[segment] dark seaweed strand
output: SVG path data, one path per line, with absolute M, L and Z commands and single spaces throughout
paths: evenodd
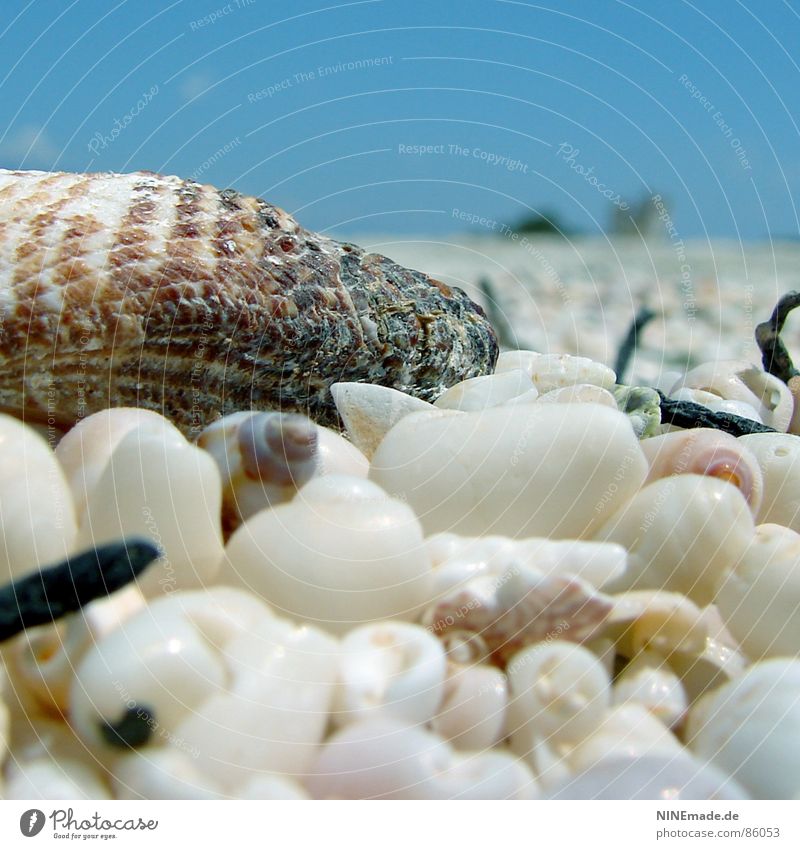
M 515 350 L 519 348 L 514 331 L 500 306 L 500 302 L 495 289 L 489 278 L 481 278 L 478 285 L 484 297 L 487 317 L 495 333 L 499 344 L 504 347 Z
M 776 433 L 775 429 L 743 417 L 728 413 L 714 412 L 702 405 L 693 402 L 673 400 L 657 390 L 660 398 L 661 420 L 662 424 L 672 424 L 682 428 L 714 428 L 728 433 L 736 437 L 754 433 Z
M 138 539 L 129 539 L 102 545 L 72 557 L 59 564 L 43 569 L 0 588 L 0 642 L 8 639 L 28 628 L 52 622 L 81 608 L 96 599 L 106 596 L 130 583 L 151 563 L 161 555 L 159 549 L 149 541 Z
M 762 361 L 765 371 L 781 379 L 784 383 L 788 383 L 789 379 L 800 374 L 794 366 L 790 354 L 780 338 L 781 331 L 790 312 L 800 305 L 800 292 L 793 291 L 784 295 L 778 302 L 769 320 L 758 325 L 755 330 L 755 338 L 762 355 Z
M 619 349 L 614 368 L 616 375 L 617 383 L 624 383 L 623 377 L 629 366 L 632 357 L 637 347 L 639 334 L 648 323 L 656 316 L 656 312 L 645 306 L 637 312 L 629 328 L 628 332 Z

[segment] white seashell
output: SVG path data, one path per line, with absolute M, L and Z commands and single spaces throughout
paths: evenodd
M 708 624 L 701 610 L 682 594 L 656 590 L 652 591 L 629 591 L 612 597 L 614 604 L 603 633 L 615 640 L 617 652 L 630 659 L 649 649 L 669 660 L 676 651 L 693 657 L 704 653 L 708 637 Z
M 738 439 L 753 453 L 761 469 L 764 483 L 764 492 L 762 502 L 756 520 L 760 524 L 781 524 L 800 533 L 800 441 L 794 435 L 784 434 L 759 433 L 742 436 Z
M 739 360 L 731 360 L 705 363 L 691 370 L 673 389 L 674 394 L 681 386 L 705 391 L 726 400 L 743 402 L 750 405 L 765 424 L 783 433 L 787 430 L 792 416 L 793 408 L 793 399 L 787 386 L 779 379 L 765 372 L 754 364 Z
M 715 412 L 722 412 L 734 414 L 754 421 L 763 424 L 761 417 L 754 406 L 741 400 L 726 400 L 713 393 L 697 389 L 690 389 L 686 387 L 682 387 L 669 394 L 674 400 L 687 401 L 700 404 Z M 679 433 L 682 429 L 677 429 Z
M 758 512 L 763 494 L 763 478 L 757 460 L 744 444 L 729 434 L 713 429 L 695 428 L 645 439 L 640 442 L 640 446 L 649 464 L 649 472 L 646 484 L 662 478 L 680 474 L 699 474 L 718 478 L 736 486 L 745 498 L 754 514 Z
M 15 769 L 8 778 L 3 789 L 4 798 L 8 800 L 29 800 L 33 799 L 56 800 L 103 800 L 111 798 L 109 790 L 98 771 L 91 769 L 84 761 L 65 759 L 55 760 L 48 757 L 43 757 L 38 759 L 17 764 Z
M 756 660 L 769 657 L 800 655 L 800 534 L 776 523 L 757 526 L 753 538 L 730 573 L 724 577 L 717 590 L 716 605 L 727 627 L 751 659 Z
M 447 663 L 440 642 L 428 631 L 418 625 L 391 621 L 366 625 L 349 632 L 341 641 L 340 682 L 334 706 L 334 720 L 339 726 L 373 717 L 392 717 L 406 722 L 423 724 L 429 722 L 436 713 L 443 698 Z
M 349 474 L 366 477 L 370 465 L 365 456 L 354 446 L 338 434 L 317 424 L 305 416 L 294 413 L 264 412 L 238 412 L 220 419 L 204 429 L 196 443 L 214 458 L 221 476 L 223 491 L 222 521 L 226 533 L 231 533 L 245 520 L 259 511 L 291 500 L 300 488 L 311 479 L 324 474 Z
M 343 475 L 330 475 L 314 479 L 301 489 L 296 498 L 310 504 L 314 502 L 344 503 L 384 501 L 391 500 L 386 492 L 376 484 L 365 478 Z
M 462 413 L 450 418 L 405 418 L 389 432 L 374 455 L 370 477 L 390 493 L 407 501 L 417 514 L 427 534 L 445 531 L 475 535 L 502 534 L 516 538 L 536 536 L 573 539 L 590 536 L 612 512 L 639 490 L 648 468 L 626 415 L 595 404 L 531 405 L 495 408 L 478 413 Z
M 505 720 L 508 697 L 508 684 L 505 674 L 489 665 L 449 663 L 444 698 L 438 713 L 431 723 L 432 729 L 446 739 L 459 750 L 483 750 L 494 746 L 504 735 Z
M 475 412 L 501 405 L 524 394 L 530 396 L 530 391 L 536 391 L 528 374 L 520 369 L 471 378 L 456 384 L 445 391 L 434 403 L 436 408 Z
M 233 794 L 236 799 L 245 800 L 304 800 L 310 798 L 304 788 L 295 780 L 283 775 L 264 773 L 258 773 L 235 788 Z
M 618 405 L 611 392 L 597 385 L 586 383 L 582 383 L 551 390 L 541 395 L 537 403 L 592 403 L 618 410 Z
M 408 506 L 382 493 L 377 497 L 361 497 L 352 501 L 300 497 L 294 501 L 257 514 L 236 531 L 228 543 L 226 563 L 219 581 L 249 588 L 288 615 L 317 623 L 334 633 L 343 633 L 356 625 L 372 621 L 397 618 L 412 620 L 431 597 L 432 575 L 419 522 Z M 362 494 L 371 495 L 370 488 L 359 483 Z
M 682 721 L 688 708 L 688 700 L 680 679 L 662 657 L 651 651 L 643 651 L 634 657 L 616 678 L 613 687 L 613 700 L 616 705 L 634 703 L 642 706 L 669 728 L 674 727 Z
M 484 753 L 463 753 L 459 755 L 439 736 L 423 729 L 384 719 L 352 723 L 333 735 L 321 749 L 305 783 L 314 799 L 358 799 L 533 798 L 537 792 L 535 779 L 521 762 L 505 753 L 495 750 Z
M 548 791 L 558 786 L 572 775 L 572 770 L 563 752 L 557 752 L 551 743 L 542 739 L 521 735 L 516 742 L 516 747 L 512 738 L 511 748 L 519 754 L 531 769 L 539 785 L 544 791 Z
M 102 639 L 124 621 L 144 607 L 145 601 L 137 586 L 129 585 L 108 598 L 98 599 L 57 624 L 28 629 L 11 644 L 10 653 L 20 682 L 33 694 L 43 709 L 66 713 L 71 680 L 82 657 L 90 646 Z
M 423 799 L 436 798 L 440 795 L 437 791 L 437 777 L 448 769 L 452 760 L 452 750 L 441 737 L 419 728 L 410 727 L 399 722 L 385 719 L 377 719 L 348 725 L 330 737 L 320 750 L 311 767 L 305 783 L 313 799 L 340 799 L 403 798 Z
M 600 661 L 586 648 L 559 640 L 533 645 L 515 655 L 507 666 L 510 690 L 507 730 L 511 736 L 511 747 L 519 755 L 527 758 L 540 739 L 557 751 L 569 749 L 587 737 L 600 724 L 610 703 L 610 682 L 608 674 Z
M 223 555 L 221 527 L 221 479 L 215 463 L 206 452 L 186 442 L 182 444 L 172 441 L 170 437 L 133 430 L 121 439 L 89 497 L 78 537 L 79 546 L 86 547 L 138 534 L 150 539 L 162 549 L 164 556 L 146 571 L 138 582 L 145 596 L 205 585 L 217 575 Z
M 496 748 L 488 751 L 475 753 L 455 752 L 451 768 L 439 779 L 439 798 L 462 800 L 471 799 L 476 800 L 495 799 L 510 800 L 533 799 L 538 797 L 539 793 L 537 783 L 531 771 L 522 760 L 514 757 L 508 752 Z
M 534 387 L 504 402 L 501 406 L 510 407 L 508 406 L 526 405 L 536 403 L 540 396 L 538 390 Z
M 223 794 L 221 786 L 212 775 L 200 771 L 195 761 L 190 754 L 170 746 L 147 746 L 140 750 L 127 752 L 117 759 L 110 771 L 114 798 L 125 800 L 202 800 L 219 799 Z
M 170 421 L 160 414 L 143 408 L 123 407 L 114 407 L 90 415 L 71 428 L 60 441 L 55 450 L 56 456 L 62 465 L 72 493 L 78 516 L 82 517 L 85 511 L 88 496 L 96 485 L 107 465 L 113 451 L 122 439 L 132 431 L 162 436 L 178 445 L 186 444 L 186 439 Z
M 684 376 L 682 372 L 668 370 L 659 373 L 656 378 L 648 383 L 653 388 L 669 396 L 671 388 L 679 383 Z M 634 381 L 634 385 L 638 385 L 639 381 Z
M 689 703 L 693 703 L 704 694 L 718 688 L 728 681 L 738 677 L 744 672 L 748 664 L 747 659 L 737 650 L 721 643 L 712 637 L 708 637 L 702 651 L 692 652 L 674 651 L 668 658 L 669 666 L 679 675 Z
M 331 385 L 331 392 L 338 412 L 353 443 L 370 460 L 387 432 L 404 417 L 415 412 L 433 412 L 437 409 L 430 403 L 392 388 L 374 384 L 346 382 Z
M 483 654 L 502 667 L 515 653 L 529 645 L 559 637 L 575 642 L 590 639 L 601 628 L 613 605 L 611 599 L 598 592 L 582 579 L 566 575 L 545 575 L 524 564 L 513 564 L 507 568 L 479 573 L 465 583 L 442 595 L 423 614 L 422 623 L 440 638 L 469 634 L 475 636 L 475 643 L 483 647 Z
M 587 358 L 564 354 L 559 355 L 545 354 L 529 351 L 510 351 L 500 353 L 495 370 L 496 374 L 518 369 L 526 371 L 541 395 L 561 387 L 579 384 L 591 384 L 611 390 L 616 383 L 616 376 L 613 370 L 602 364 Z
M 65 559 L 74 548 L 77 527 L 74 504 L 63 471 L 48 443 L 31 428 L 11 416 L 0 414 L 0 517 L 3 543 L 0 547 L 0 586 L 33 572 L 40 566 L 48 566 Z
M 772 659 L 755 664 L 741 676 L 702 698 L 690 711 L 686 731 L 686 742 L 698 758 L 707 760 L 733 777 L 756 799 L 797 799 L 800 795 L 800 672 L 800 661 Z
M 126 728 L 134 725 L 138 733 L 136 738 L 163 743 L 170 741 L 183 714 L 197 709 L 213 690 L 225 688 L 228 673 L 224 659 L 197 628 L 172 605 L 160 609 L 155 603 L 128 620 L 89 650 L 80 662 L 71 685 L 70 702 L 70 720 L 76 731 L 88 744 L 101 747 L 112 745 L 117 739 L 115 729 L 122 729 L 116 746 L 124 748 L 129 735 Z
M 451 590 L 477 574 L 489 571 L 498 574 L 509 568 L 526 565 L 543 574 L 579 577 L 598 588 L 621 579 L 627 567 L 627 552 L 622 546 L 612 543 L 534 538 L 519 540 L 498 536 L 476 537 L 463 537 L 453 534 L 435 534 L 425 541 L 434 566 L 434 591 L 436 596 Z
M 800 396 L 800 376 L 794 376 L 789 379 L 787 385 L 793 397 L 793 411 L 791 420 L 788 428 L 788 432 L 795 435 L 800 435 L 800 402 L 797 401 Z
M 716 399 L 706 404 L 707 408 L 713 412 L 727 413 L 739 416 L 762 424 L 766 424 L 754 406 L 743 401 Z
M 629 550 L 629 567 L 618 589 L 666 589 L 683 593 L 700 605 L 711 603 L 717 585 L 734 564 L 754 533 L 753 517 L 744 498 L 736 488 L 717 478 L 687 474 L 657 480 L 647 485 L 635 496 L 595 534 L 594 539 L 618 542 Z
M 725 773 L 708 764 L 702 764 L 689 757 L 672 757 L 660 754 L 650 754 L 634 758 L 620 757 L 600 760 L 581 773 L 570 777 L 546 793 L 543 798 L 561 800 L 654 800 L 662 802 L 692 800 L 743 800 L 749 798 L 745 791 Z
M 359 448 L 333 429 L 317 425 L 318 464 L 318 472 L 319 476 L 338 475 L 344 475 L 361 478 L 367 478 L 369 471 L 369 460 Z M 263 787 L 267 787 L 266 782 Z
M 183 745 L 195 750 L 197 768 L 218 780 L 229 795 L 256 772 L 285 773 L 290 776 L 304 774 L 313 759 L 327 727 L 336 685 L 339 647 L 337 641 L 315 628 L 267 617 L 260 624 L 230 641 L 224 648 L 226 679 L 222 687 L 207 686 L 204 700 L 192 711 L 185 712 L 176 727 L 174 745 Z
M 634 702 L 610 707 L 593 732 L 579 742 L 568 755 L 569 762 L 574 772 L 583 772 L 598 762 L 612 758 L 632 758 L 658 754 L 673 757 L 686 757 L 683 747 L 667 728 L 644 707 Z

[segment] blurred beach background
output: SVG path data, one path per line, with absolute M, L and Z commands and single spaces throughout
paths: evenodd
M 304 226 L 359 243 L 463 288 L 492 312 L 506 345 L 586 355 L 610 363 L 636 311 L 647 305 L 658 316 L 643 330 L 631 377 L 645 381 L 709 358 L 758 358 L 752 332 L 783 292 L 800 287 L 800 224 L 796 201 L 800 179 L 800 66 L 800 6 L 797 2 L 564 0 L 540 4 L 518 0 L 446 0 L 428 4 L 375 0 L 278 4 L 263 0 L 132 2 L 6 0 L 0 32 L 0 167 L 84 171 L 158 170 L 262 196 L 295 214 Z M 799 319 L 788 322 L 786 342 L 800 349 Z

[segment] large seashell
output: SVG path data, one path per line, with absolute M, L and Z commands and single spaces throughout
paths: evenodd
M 288 615 L 316 623 L 334 633 L 343 633 L 355 625 L 378 620 L 400 618 L 412 620 L 431 597 L 431 569 L 418 520 L 407 505 L 389 497 L 371 482 L 351 479 L 360 497 L 345 500 L 335 496 L 336 488 L 342 486 L 342 478 L 334 476 L 310 482 L 312 497 L 307 498 L 303 489 L 294 501 L 256 514 L 233 534 L 226 549 L 227 558 L 219 581 L 249 588 Z
M 727 433 L 711 429 L 697 428 L 662 435 L 643 440 L 640 445 L 650 467 L 647 482 L 678 474 L 698 474 L 719 478 L 736 486 L 748 502 L 753 513 L 757 514 L 763 496 L 763 478 L 756 458 L 741 441 Z
M 601 628 L 612 607 L 611 599 L 596 590 L 580 578 L 566 575 L 545 575 L 528 566 L 517 564 L 502 569 L 484 571 L 439 597 L 423 614 L 422 623 L 442 639 L 454 634 L 470 634 L 476 637 L 494 663 L 503 666 L 512 655 L 529 645 L 558 637 L 575 642 L 587 641 Z
M 526 757 L 535 749 L 537 741 L 542 740 L 559 751 L 571 748 L 589 735 L 603 720 L 605 712 L 610 704 L 610 683 L 608 674 L 599 660 L 586 648 L 559 640 L 548 643 L 535 644 L 516 654 L 506 667 L 511 690 L 507 726 L 511 739 L 511 748 L 521 756 Z
M 597 588 L 621 579 L 627 567 L 627 552 L 622 546 L 612 543 L 536 538 L 517 540 L 501 536 L 467 537 L 447 533 L 433 535 L 425 541 L 434 566 L 434 590 L 437 597 L 472 577 L 487 570 L 498 574 L 505 569 L 526 565 L 545 575 L 567 575 L 581 578 Z
M 132 431 L 162 436 L 179 446 L 185 444 L 185 439 L 174 425 L 158 413 L 140 408 L 117 407 L 99 411 L 82 420 L 66 433 L 55 449 L 56 455 L 64 470 L 72 493 L 78 516 L 83 517 L 89 495 L 94 489 L 107 465 L 114 450 L 123 438 Z
M 450 387 L 433 403 L 437 408 L 473 412 L 499 406 L 524 394 L 530 399 L 530 393 L 537 391 L 533 385 L 530 377 L 524 370 L 518 369 L 468 379 Z
M 595 534 L 594 539 L 617 542 L 629 550 L 629 567 L 617 589 L 666 589 L 685 594 L 697 604 L 704 605 L 712 601 L 718 584 L 734 564 L 754 533 L 753 517 L 744 498 L 736 488 L 717 478 L 687 474 L 657 480 L 647 485 L 636 495 Z
M 342 639 L 338 691 L 334 706 L 334 721 L 340 725 L 375 717 L 389 717 L 412 723 L 425 724 L 436 714 L 443 697 L 446 668 L 445 654 L 439 641 L 421 626 L 392 621 L 362 626 L 351 631 Z
M 0 280 L 5 316 L 0 333 L 0 406 L 44 417 L 55 408 L 60 423 L 70 425 L 86 415 L 113 406 L 141 406 L 160 411 L 193 437 L 219 416 L 249 408 L 295 410 L 332 424 L 337 416 L 328 389 L 334 381 L 365 381 L 385 384 L 430 400 L 461 379 L 491 372 L 497 356 L 497 338 L 481 309 L 462 292 L 382 257 L 304 230 L 288 213 L 262 200 L 151 172 L 76 174 L 0 170 L 1 223 L 14 219 L 0 243 Z
M 680 679 L 663 658 L 654 652 L 646 650 L 635 655 L 613 682 L 613 704 L 635 703 L 645 708 L 666 726 L 672 728 L 678 725 L 683 719 L 688 708 L 688 700 Z
M 559 800 L 632 800 L 678 801 L 691 800 L 742 800 L 750 798 L 737 783 L 722 771 L 688 757 L 673 757 L 662 754 L 650 754 L 632 758 L 625 757 L 602 759 L 584 771 L 569 778 L 547 792 L 543 798 Z
M 387 435 L 373 457 L 370 477 L 392 494 L 407 501 L 419 517 L 427 534 L 445 531 L 473 535 L 500 534 L 516 538 L 538 536 L 573 539 L 590 536 L 612 512 L 636 492 L 645 478 L 647 466 L 626 415 L 598 405 L 533 404 L 489 409 L 479 413 L 464 413 L 442 419 L 419 415 L 404 417 Z
M 559 355 L 539 353 L 531 351 L 521 350 L 504 352 L 499 355 L 495 369 L 496 374 L 521 369 L 528 374 L 539 393 L 543 394 L 559 388 L 581 384 L 592 384 L 610 390 L 616 383 L 616 376 L 613 370 L 602 364 L 587 358 L 564 354 Z
M 77 528 L 74 504 L 62 469 L 47 442 L 31 428 L 11 416 L 0 414 L 0 520 L 2 524 L 2 544 L 0 548 L 0 586 L 33 572 L 39 567 L 64 560 L 74 548 Z
M 764 495 L 756 519 L 759 524 L 781 524 L 800 533 L 800 441 L 794 435 L 762 433 L 750 434 L 738 438 L 755 457 L 761 469 L 764 483 Z
M 535 797 L 537 789 L 535 780 L 525 765 L 508 754 L 497 750 L 456 754 L 450 745 L 436 734 L 392 720 L 379 719 L 350 724 L 329 738 L 313 764 L 306 783 L 313 798 L 321 799 L 522 799 Z
M 800 661 L 773 659 L 755 664 L 741 676 L 702 698 L 690 711 L 686 731 L 687 743 L 696 756 L 709 761 L 732 776 L 756 799 L 797 799 L 800 795 L 800 771 L 797 764 L 800 759 Z
M 504 736 L 508 691 L 508 683 L 504 673 L 488 665 L 449 663 L 444 695 L 439 711 L 430 724 L 432 729 L 446 739 L 458 750 L 483 750 L 492 747 Z
M 224 552 L 220 522 L 221 510 L 221 481 L 216 465 L 207 453 L 187 442 L 179 444 L 166 435 L 132 430 L 120 441 L 88 499 L 78 536 L 78 545 L 84 548 L 138 534 L 151 540 L 164 552 L 164 556 L 145 573 L 139 584 L 146 596 L 207 585 L 217 575 Z
M 197 444 L 213 456 L 221 475 L 223 490 L 222 520 L 225 531 L 229 533 L 258 511 L 291 500 L 299 488 L 316 476 L 322 474 L 346 474 L 367 477 L 369 463 L 362 453 L 336 432 L 318 425 L 306 417 L 295 413 L 243 413 L 230 414 L 208 426 L 198 437 Z
M 331 385 L 331 393 L 340 416 L 354 445 L 362 451 L 367 458 L 371 459 L 384 436 L 401 418 L 415 412 L 435 412 L 436 408 L 431 403 L 391 388 L 375 384 L 339 382 Z
M 730 573 L 725 576 L 717 590 L 716 605 L 727 627 L 751 659 L 756 660 L 769 657 L 800 655 L 800 534 L 781 525 L 765 524 L 757 527 L 753 538 Z
M 754 364 L 738 360 L 705 363 L 691 370 L 673 388 L 671 394 L 683 387 L 702 390 L 726 400 L 745 402 L 754 408 L 763 423 L 784 433 L 788 428 L 793 410 L 793 399 L 787 386 L 776 377 L 765 372 Z

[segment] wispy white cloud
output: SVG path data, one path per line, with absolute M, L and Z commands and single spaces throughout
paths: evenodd
M 49 167 L 53 165 L 60 152 L 59 148 L 40 126 L 29 124 L 24 124 L 10 131 L 0 143 L 0 163 L 5 167 Z

